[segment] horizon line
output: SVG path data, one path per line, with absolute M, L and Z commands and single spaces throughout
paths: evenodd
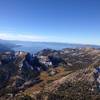
M 66 44 L 75 45 L 73 44 L 78 45 L 82 45 L 86 46 L 84 45 L 89 46 L 95 45 L 96 46 L 100 46 L 99 44 L 91 44 L 79 43 L 73 43 L 69 42 L 71 43 L 67 42 L 61 42 L 49 41 L 34 41 L 22 40 L 16 40 L 12 39 L 12 40 L 7 39 L 9 40 L 5 39 L 0 39 L 0 40 L 7 41 L 12 41 L 25 42 L 34 42 L 47 43 L 55 43 L 62 44 Z

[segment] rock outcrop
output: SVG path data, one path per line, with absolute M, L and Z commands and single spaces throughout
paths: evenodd
M 100 66 L 100 51 L 99 49 L 89 48 L 85 48 L 73 49 L 65 48 L 67 49 L 60 50 L 56 50 L 46 49 L 41 51 L 34 55 L 29 53 L 23 52 L 8 52 L 0 53 L 0 94 L 1 98 L 6 98 L 4 97 L 8 96 L 8 100 L 14 99 L 18 97 L 18 98 L 24 94 L 25 97 L 31 96 L 31 98 L 33 98 L 37 100 L 45 100 L 45 98 L 47 98 L 46 100 L 63 100 L 61 99 L 66 100 L 66 99 L 71 100 L 83 100 L 83 98 L 90 100 L 87 98 L 93 98 L 93 100 L 95 100 L 99 98 L 98 94 L 99 94 L 97 90 L 96 89 L 96 83 L 94 77 L 94 69 L 99 66 Z M 94 93 L 97 97 L 96 99 L 94 97 Z M 75 99 L 71 98 L 73 95 Z M 25 95 L 29 92 L 28 96 Z M 82 94 L 86 92 L 86 94 Z M 41 97 L 40 99 L 37 97 Z M 11 94 L 10 96 L 8 95 Z

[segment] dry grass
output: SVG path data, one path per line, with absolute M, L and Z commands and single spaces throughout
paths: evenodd
M 71 71 L 67 71 L 62 67 L 58 67 L 54 69 L 58 72 L 57 74 L 53 76 L 49 76 L 47 71 L 46 73 L 45 71 L 41 73 L 40 77 L 41 81 L 42 79 L 43 81 L 31 87 L 24 91 L 24 94 L 31 95 L 35 92 L 43 90 L 45 86 L 49 85 L 50 83 L 59 79 L 71 73 Z

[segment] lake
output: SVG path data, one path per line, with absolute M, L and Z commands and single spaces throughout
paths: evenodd
M 58 50 L 60 50 L 64 48 L 75 48 L 86 47 L 86 45 L 74 44 L 60 43 L 50 43 L 46 42 L 48 43 L 44 42 L 17 42 L 14 44 L 19 45 L 14 48 L 13 49 L 13 50 L 18 51 L 23 51 L 33 53 L 35 53 L 41 50 L 48 48 Z M 93 45 L 92 47 L 94 47 Z M 89 45 L 88 44 L 88 46 L 89 46 Z M 95 45 L 95 47 L 96 47 L 96 46 Z M 97 45 L 97 47 L 98 47 L 98 46 Z

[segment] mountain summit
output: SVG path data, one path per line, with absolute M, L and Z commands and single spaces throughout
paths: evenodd
M 75 49 L 67 48 L 65 49 L 59 50 L 45 49 L 35 54 L 34 55 L 26 52 L 22 52 L 20 51 L 16 52 L 12 52 L 12 51 L 0 53 L 0 95 L 3 100 L 8 96 L 8 100 L 19 98 L 27 98 L 27 97 L 32 99 L 33 97 L 36 100 L 38 100 L 38 97 L 40 97 L 40 100 L 45 100 L 45 98 L 49 98 L 46 100 L 52 100 L 52 98 L 59 99 L 60 100 L 69 98 L 71 98 L 67 100 L 73 99 L 72 100 L 80 98 L 84 98 L 88 99 L 89 98 L 93 98 L 93 100 L 96 100 L 96 98 L 99 98 L 99 93 L 96 87 L 97 87 L 96 81 L 94 78 L 94 69 L 100 65 L 100 51 L 99 49 L 89 48 L 83 48 Z M 94 95 L 95 93 L 96 97 Z M 46 92 L 47 94 L 44 93 Z M 85 93 L 84 95 L 82 94 Z

